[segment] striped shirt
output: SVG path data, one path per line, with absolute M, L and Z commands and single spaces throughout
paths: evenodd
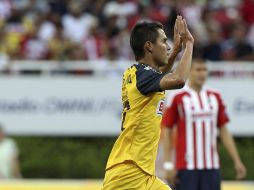
M 167 106 L 164 113 L 162 121 L 162 125 L 169 128 L 177 127 L 176 157 L 175 159 L 176 169 L 186 169 L 190 170 L 197 169 L 219 169 L 219 158 L 217 150 L 217 130 L 229 121 L 228 117 L 225 111 L 225 107 L 219 92 L 208 88 L 203 88 L 200 93 L 198 93 L 186 85 L 184 88 L 175 92 L 171 93 L 167 100 Z

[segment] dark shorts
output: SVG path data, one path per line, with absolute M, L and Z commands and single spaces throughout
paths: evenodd
M 178 183 L 176 184 L 176 188 L 173 190 L 220 190 L 221 188 L 221 181 L 220 170 L 216 169 L 212 169 L 208 170 L 182 170 L 178 171 L 177 177 L 178 179 Z

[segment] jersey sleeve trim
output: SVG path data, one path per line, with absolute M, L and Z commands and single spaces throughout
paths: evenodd
M 137 70 L 136 73 L 136 86 L 138 90 L 139 90 L 141 94 L 146 95 L 152 92 L 159 92 L 163 91 L 160 86 L 160 81 L 164 76 L 166 74 L 163 74 L 155 70 L 149 66 L 146 66 L 138 64 L 139 65 L 136 65 Z

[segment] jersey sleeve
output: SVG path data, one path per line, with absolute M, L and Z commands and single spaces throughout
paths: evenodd
M 160 81 L 163 77 L 166 74 L 162 74 L 153 70 L 154 69 L 148 69 L 141 67 L 143 68 L 139 68 L 136 72 L 136 79 L 137 83 L 136 84 L 138 90 L 139 90 L 141 94 L 146 95 L 152 92 L 157 92 L 162 91 L 160 87 Z
M 167 128 L 173 128 L 173 127 L 175 124 L 178 116 L 178 112 L 177 107 L 176 97 L 169 96 L 168 102 L 168 106 L 166 106 L 166 107 L 163 114 L 161 125 Z
M 220 95 L 217 95 L 218 101 L 218 114 L 217 123 L 219 128 L 224 126 L 228 121 L 229 123 L 229 118 L 226 112 L 226 108 L 224 103 Z

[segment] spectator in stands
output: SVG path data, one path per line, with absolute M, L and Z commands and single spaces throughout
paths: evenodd
M 8 51 L 9 56 L 13 59 L 17 59 L 21 58 L 21 53 L 20 44 L 22 40 L 25 29 L 25 24 L 22 23 L 22 13 L 21 11 L 16 9 L 12 9 L 12 11 L 10 17 L 4 21 L 4 30 L 6 33 L 5 39 L 6 43 L 6 47 Z
M 23 17 L 27 17 L 28 18 L 34 20 L 38 17 L 40 17 L 41 14 L 48 13 L 49 11 L 49 5 L 47 1 L 35 0 L 30 0 L 27 2 L 27 6 L 22 10 L 21 8 L 22 14 L 23 12 Z
M 46 42 L 50 39 L 55 35 L 57 28 L 56 30 L 56 25 L 60 25 L 61 23 L 61 18 L 59 14 L 50 12 L 49 13 L 43 14 L 39 17 L 41 17 L 40 25 L 38 29 L 38 35 L 40 39 Z M 61 29 L 62 31 L 62 28 Z
M 15 0 L 11 1 L 8 0 L 4 1 L 0 1 L 0 25 L 5 33 L 5 40 L 6 57 L 13 59 L 59 59 L 42 51 L 46 49 L 45 44 L 51 43 L 53 38 L 58 42 L 60 38 L 65 42 L 70 41 L 76 49 L 75 50 L 67 48 L 63 59 L 84 59 L 106 59 L 108 52 L 103 50 L 105 46 L 115 47 L 118 51 L 113 50 L 113 55 L 108 56 L 123 59 L 133 58 L 129 55 L 129 49 L 125 48 L 130 30 L 136 22 L 147 20 L 162 22 L 169 37 L 172 38 L 174 22 L 177 14 L 181 14 L 186 18 L 195 37 L 195 52 L 200 56 L 210 60 L 253 60 L 251 54 L 246 57 L 246 53 L 250 52 L 250 48 L 242 44 L 238 47 L 242 49 L 237 53 L 233 51 L 235 44 L 240 44 L 233 42 L 236 37 L 230 33 L 231 24 L 237 21 L 243 20 L 246 25 L 246 30 L 243 32 L 250 45 L 254 48 L 254 26 L 253 22 L 254 0 L 243 0 L 240 4 L 239 0 L 220 0 L 206 1 L 182 0 L 178 1 L 152 0 L 145 1 L 129 0 L 118 0 L 114 1 L 98 0 L 47 0 L 43 1 L 39 0 Z M 33 53 L 24 54 L 27 37 L 27 27 L 33 23 L 37 23 L 38 18 L 42 19 L 38 28 L 33 35 L 36 39 L 31 39 L 33 43 L 27 47 L 36 47 L 40 52 L 35 51 L 35 56 L 31 56 Z M 63 51 L 61 46 L 56 45 L 53 49 L 56 53 L 56 48 L 60 48 L 59 52 Z M 61 32 L 56 27 L 60 21 L 62 25 Z M 62 33 L 65 34 L 57 38 L 56 33 Z M 220 46 L 223 46 L 223 56 L 220 56 L 221 50 Z M 102 48 L 98 46 L 106 41 Z M 201 50 L 205 45 L 205 54 Z M 97 48 L 97 53 L 90 53 Z M 207 51 L 210 47 L 213 51 Z M 92 48 L 86 48 L 91 45 Z M 97 47 L 93 46 L 97 43 Z
M 244 21 L 249 24 L 249 25 L 254 24 L 254 1 L 252 0 L 243 0 L 241 5 L 240 8 L 240 12 Z
M 43 60 L 48 58 L 48 50 L 47 43 L 38 37 L 38 30 L 40 26 L 38 22 L 27 19 L 27 25 L 28 27 L 26 33 L 23 38 L 21 48 L 22 46 L 22 55 L 23 59 L 38 60 Z
M 88 36 L 90 29 L 94 22 L 95 18 L 90 14 L 86 12 L 85 13 L 83 12 L 85 8 L 83 3 L 79 0 L 71 0 L 68 5 L 68 9 L 70 12 L 62 17 L 63 30 L 64 30 L 65 37 L 69 39 L 73 42 L 78 44 L 78 43 L 82 42 L 82 40 Z
M 69 52 L 74 48 L 74 44 L 69 40 L 64 37 L 61 23 L 55 24 L 56 30 L 53 36 L 49 39 L 47 45 L 48 43 L 49 59 L 52 60 L 59 60 L 63 61 L 65 60 L 69 60 L 70 58 Z
M 78 61 L 83 60 L 87 60 L 87 58 L 81 45 L 82 44 L 77 43 L 73 43 L 75 44 L 72 44 L 72 48 L 68 49 L 68 59 L 71 60 Z
M 105 6 L 106 0 L 98 0 L 90 2 L 87 8 L 88 13 L 89 12 L 97 18 L 99 22 L 99 26 L 105 26 L 106 24 L 106 20 L 107 20 L 105 16 L 104 15 L 103 10 Z
M 250 26 L 247 36 L 247 40 L 252 46 L 254 49 L 254 23 Z
M 117 44 L 112 43 L 108 43 L 106 47 L 105 55 L 104 59 L 111 61 L 115 61 L 120 60 L 119 53 L 119 48 L 115 45 Z
M 129 30 L 131 30 L 137 22 L 150 21 L 151 21 L 150 12 L 150 7 L 148 5 L 144 5 L 140 3 L 139 5 L 138 3 L 138 11 L 134 14 L 131 16 L 130 17 L 128 21 L 128 26 Z
M 118 39 L 119 55 L 119 56 L 121 59 L 130 60 L 130 59 L 134 60 L 133 54 L 129 45 L 130 34 L 128 28 L 124 28 L 126 29 L 122 29 L 119 34 L 118 37 L 119 41 Z
M 84 49 L 85 53 L 86 56 L 88 60 L 97 60 L 102 58 L 104 54 L 105 50 L 105 46 L 106 40 L 105 36 L 101 31 L 99 27 L 99 22 L 97 21 L 95 21 L 91 27 L 88 35 L 83 41 L 82 45 Z
M 0 1 L 0 20 L 4 20 L 11 16 L 11 7 L 12 9 L 11 2 L 9 1 Z
M 187 1 L 183 1 L 183 3 L 182 4 L 178 3 L 178 8 L 180 12 L 186 20 L 189 25 L 189 26 L 192 31 L 192 33 L 195 33 L 196 38 L 198 38 L 200 42 L 204 41 L 204 39 L 202 39 L 206 37 L 204 26 L 201 20 L 202 18 L 202 6 L 194 0 L 191 0 Z M 196 40 L 195 38 L 195 42 L 196 44 Z
M 127 25 L 127 21 L 129 16 L 135 14 L 137 11 L 137 3 L 127 0 L 117 0 L 115 1 L 108 1 L 105 5 L 103 11 L 104 14 L 106 18 L 109 18 L 116 15 L 117 21 L 116 23 L 118 27 L 124 27 Z
M 71 0 L 47 0 L 50 8 L 51 12 L 56 13 L 62 16 L 66 14 L 67 14 L 68 10 L 67 9 L 68 2 Z
M 0 126 L 0 179 L 7 179 L 16 178 L 20 178 L 21 176 L 19 165 L 18 154 L 18 150 L 16 145 L 14 141 L 11 139 L 5 136 L 5 134 L 2 126 Z
M 242 17 L 245 22 L 246 22 L 249 27 L 249 31 L 247 35 L 247 41 L 251 43 L 251 44 L 254 49 L 254 1 L 252 0 L 243 0 L 241 5 L 239 9 Z
M 6 68 L 8 64 L 9 59 L 8 50 L 6 42 L 6 33 L 3 28 L 4 27 L 0 26 L 0 69 Z
M 204 45 L 202 54 L 202 58 L 207 60 L 216 61 L 221 61 L 222 59 L 222 48 L 220 43 L 221 41 L 222 40 L 220 31 L 219 31 L 215 29 L 210 29 L 212 30 L 208 31 L 208 42 Z
M 167 23 L 169 15 L 170 15 L 170 6 L 168 5 L 172 5 L 167 1 L 154 1 L 148 2 L 144 1 L 140 1 L 139 3 L 138 1 L 137 8 L 136 6 L 137 11 L 130 15 L 128 22 L 128 26 L 130 30 L 137 22 L 148 21 L 158 21 L 165 25 Z M 172 28 L 174 28 L 174 23 L 172 23 Z M 176 21 L 175 20 L 174 17 L 172 20 Z M 167 26 L 165 29 L 167 30 Z
M 222 46 L 223 48 L 223 56 L 225 60 L 254 60 L 253 49 L 251 45 L 247 42 L 246 38 L 247 30 L 246 26 L 242 23 L 235 23 L 235 24 L 232 29 L 231 34 L 231 38 L 224 42 Z

